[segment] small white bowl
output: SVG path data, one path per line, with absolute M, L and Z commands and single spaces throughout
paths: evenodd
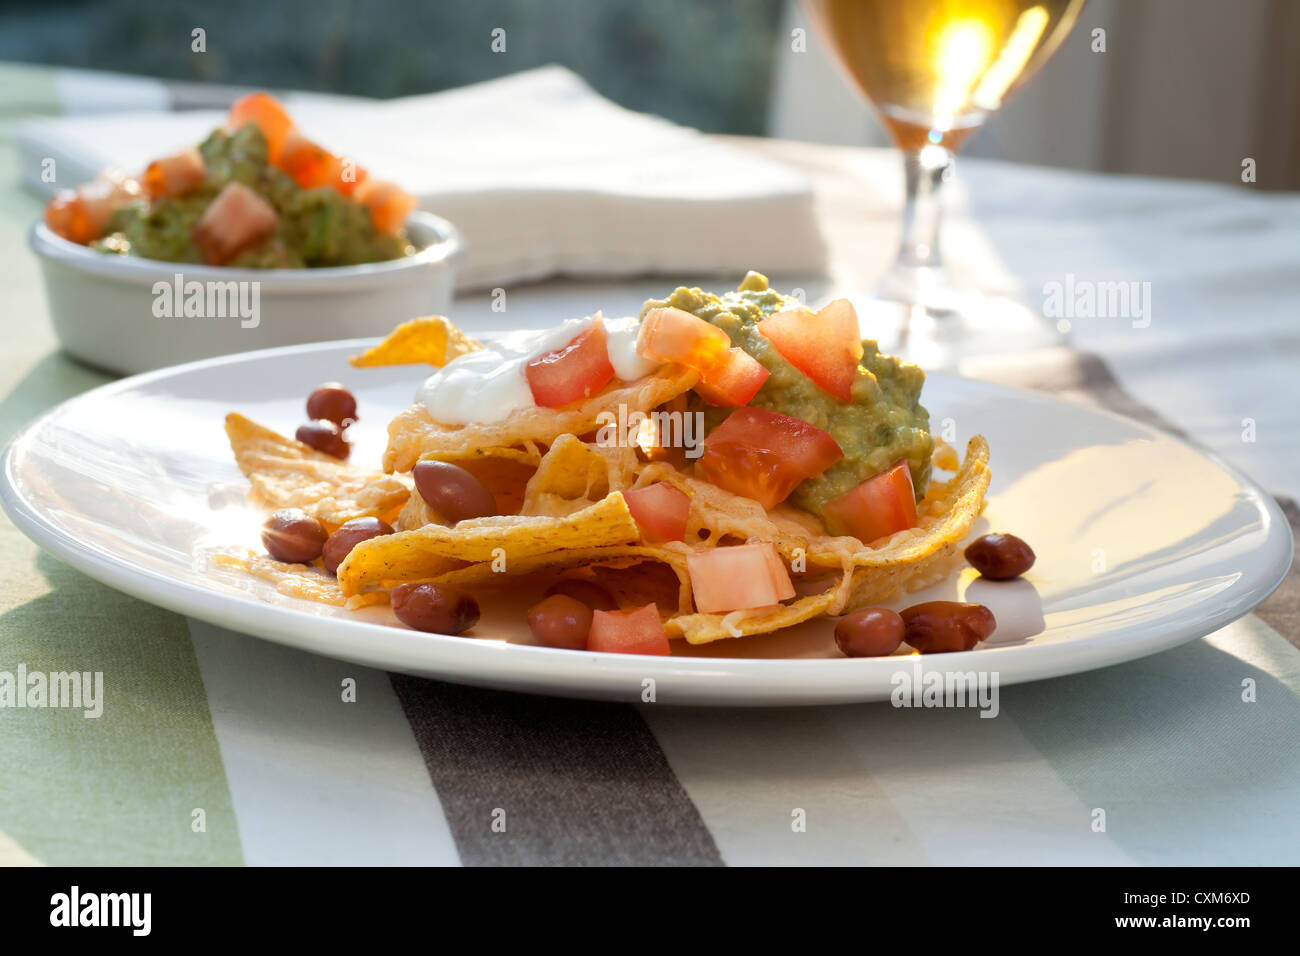
M 65 350 L 85 363 L 122 374 L 133 374 L 198 359 L 276 346 L 383 335 L 408 318 L 446 312 L 453 296 L 456 263 L 463 249 L 459 234 L 446 219 L 418 211 L 407 219 L 407 231 L 419 252 L 403 259 L 352 266 L 308 269 L 241 269 L 173 263 L 100 253 L 56 235 L 40 220 L 29 229 L 29 244 L 40 260 L 54 329 Z M 196 290 L 203 290 L 203 316 L 184 314 L 185 303 Z M 181 296 L 175 296 L 177 275 L 182 276 Z

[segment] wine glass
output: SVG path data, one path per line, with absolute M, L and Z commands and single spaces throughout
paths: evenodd
M 880 280 L 864 310 L 899 330 L 893 348 L 924 364 L 951 368 L 965 354 L 1056 344 L 1063 337 L 1041 315 L 1007 299 L 986 296 L 953 283 L 939 252 L 940 192 L 953 169 L 954 155 L 966 139 L 1055 52 L 1073 26 L 1085 0 L 803 0 L 811 16 L 855 86 L 868 98 L 903 155 L 906 186 L 902 239 L 895 263 Z

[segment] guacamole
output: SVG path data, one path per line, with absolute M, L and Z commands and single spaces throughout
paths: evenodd
M 667 299 L 647 301 L 642 311 L 665 306 L 686 310 L 725 331 L 733 342 L 762 364 L 771 374 L 749 405 L 798 418 L 828 432 L 844 452 L 844 458 L 817 477 L 803 481 L 790 496 L 789 502 L 819 515 L 822 506 L 903 459 L 907 461 L 918 501 L 924 494 L 929 481 L 934 440 L 929 433 L 929 413 L 918 402 L 925 375 L 919 367 L 880 352 L 874 340 L 863 340 L 864 352 L 852 391 L 852 402 L 844 403 L 826 393 L 782 356 L 756 326 L 764 316 L 786 309 L 800 307 L 799 301 L 770 289 L 766 277 L 751 271 L 737 290 L 720 296 L 697 289 L 678 288 Z M 710 406 L 695 397 L 691 398 L 705 414 L 706 429 L 712 431 L 732 410 Z
M 181 263 L 203 263 L 201 253 L 191 238 L 192 230 L 214 197 L 233 179 L 262 194 L 275 208 L 280 219 L 276 231 L 242 252 L 227 265 L 246 268 L 293 268 L 343 266 L 401 258 L 415 252 L 406 234 L 388 235 L 375 230 L 368 208 L 328 186 L 304 190 L 288 175 L 268 163 L 266 140 L 258 127 L 250 122 L 232 133 L 217 129 L 198 147 L 207 167 L 205 182 L 183 195 L 151 202 L 142 197 L 115 210 L 108 223 L 107 234 L 90 245 L 101 252 Z

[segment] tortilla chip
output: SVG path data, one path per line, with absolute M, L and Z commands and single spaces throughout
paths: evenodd
M 670 619 L 665 624 L 665 630 L 669 638 L 684 637 L 690 644 L 699 645 L 722 639 L 768 633 L 797 624 L 823 614 L 836 612 L 831 610 L 840 598 L 842 588 L 838 586 L 820 594 L 801 598 L 789 604 L 731 612 L 727 614 L 687 614 Z
M 423 457 L 444 458 L 473 448 L 516 447 L 534 443 L 548 446 L 564 434 L 579 436 L 588 434 L 607 422 L 602 416 L 608 414 L 618 415 L 621 406 L 629 417 L 635 412 L 645 413 L 687 391 L 698 381 L 698 374 L 681 366 L 666 366 L 658 372 L 633 383 L 616 385 L 575 405 L 560 409 L 537 406 L 515 411 L 505 421 L 462 425 L 447 425 L 435 422 L 424 405 L 416 404 L 399 413 L 389 424 L 389 441 L 382 464 L 386 471 L 408 472 Z
M 359 368 L 411 364 L 427 364 L 439 367 L 456 357 L 481 348 L 481 344 L 462 333 L 447 317 L 431 316 L 413 319 L 398 326 L 379 344 L 349 359 L 351 365 Z
M 375 592 L 349 597 L 344 595 L 336 581 L 332 580 L 321 571 L 309 565 L 285 563 L 247 551 L 246 555 L 217 554 L 212 557 L 212 563 L 218 566 L 238 570 L 273 584 L 281 594 L 354 610 L 374 604 L 387 603 L 388 595 L 384 592 Z
M 357 545 L 338 568 L 338 578 L 344 594 L 356 594 L 383 582 L 398 582 L 433 578 L 469 563 L 502 561 L 509 564 L 540 554 L 595 546 L 631 544 L 639 540 L 639 532 L 621 494 L 615 493 L 588 508 L 563 517 L 509 515 L 465 520 L 453 527 L 430 523 L 417 529 L 374 538 Z
M 658 563 L 668 568 L 676 579 L 677 613 L 689 613 L 691 609 L 691 594 L 684 554 L 672 553 L 653 545 L 618 545 L 614 546 L 569 549 L 544 553 L 510 560 L 503 566 L 495 569 L 492 562 L 481 562 L 445 572 L 430 579 L 453 587 L 470 589 L 507 587 L 520 577 L 578 568 L 592 572 L 583 576 L 601 583 L 613 592 L 630 595 L 637 590 L 635 583 L 605 581 L 597 571 L 634 569 L 640 574 L 647 563 Z
M 623 491 L 633 483 L 636 464 L 636 452 L 628 447 L 607 447 L 583 442 L 570 433 L 558 437 L 542 459 L 535 473 L 527 483 L 520 510 L 521 514 L 560 516 L 571 514 L 605 498 L 612 491 Z
M 330 529 L 354 517 L 373 516 L 382 518 L 395 516 L 411 493 L 407 480 L 375 471 L 363 471 L 258 424 L 237 413 L 230 413 L 226 418 L 225 427 L 238 467 L 249 481 L 256 497 L 271 508 L 298 507 L 320 520 Z

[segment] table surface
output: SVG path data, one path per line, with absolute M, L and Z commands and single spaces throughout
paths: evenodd
M 0 763 L 13 769 L 0 784 L 0 863 L 172 864 L 1005 863 L 1283 864 L 1300 862 L 1300 581 L 1296 572 L 1257 612 L 1206 638 L 1152 658 L 1075 676 L 1002 689 L 998 720 L 956 710 L 896 711 L 887 704 L 732 712 L 560 701 L 466 688 L 373 671 L 287 649 L 163 611 L 106 588 L 44 554 L 0 516 L 0 670 L 103 670 L 110 707 L 98 721 L 59 710 L 0 710 Z M 1070 347 L 971 361 L 962 372 L 1094 402 L 1195 437 L 1277 494 L 1295 528 L 1300 487 L 1300 195 L 1254 193 L 1246 186 L 1113 177 L 973 161 L 961 164 L 944 241 L 956 271 L 1040 308 L 1053 281 L 1150 282 L 1151 322 L 1073 318 Z M 20 190 L 9 122 L 61 107 L 51 71 L 0 65 L 0 245 L 10 261 L 0 275 L 0 441 L 51 405 L 108 380 L 59 354 L 24 234 L 40 203 Z M 810 175 L 833 258 L 832 279 L 809 285 L 809 296 L 863 286 L 892 258 L 902 189 L 897 157 L 888 152 L 739 139 L 732 144 L 783 159 Z M 595 306 L 630 312 L 666 281 L 598 282 L 557 281 L 509 290 L 512 324 L 544 325 Z M 472 330 L 502 324 L 485 295 L 459 299 L 454 317 Z M 357 680 L 357 703 L 339 703 L 342 678 Z

